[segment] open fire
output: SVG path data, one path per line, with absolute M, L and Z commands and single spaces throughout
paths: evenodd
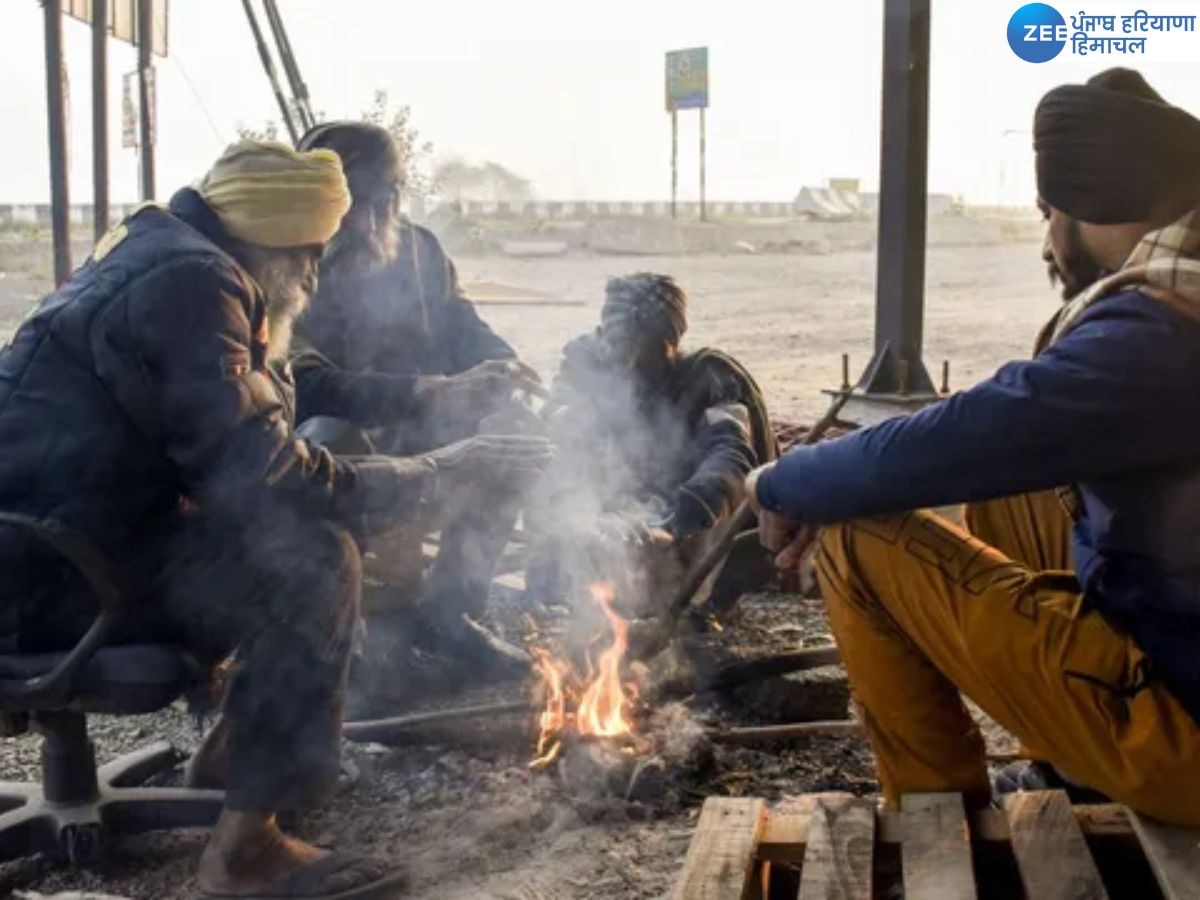
M 531 769 L 542 769 L 554 762 L 562 752 L 564 740 L 574 737 L 611 739 L 622 743 L 629 752 L 638 752 L 633 713 L 637 697 L 636 685 L 621 681 L 621 667 L 628 648 L 629 623 L 612 608 L 616 596 L 610 582 L 595 582 L 590 587 L 590 597 L 601 608 L 611 631 L 611 642 L 594 663 L 589 653 L 582 673 L 571 662 L 540 647 L 531 648 L 546 697 L 546 704 L 539 718 L 540 731 Z

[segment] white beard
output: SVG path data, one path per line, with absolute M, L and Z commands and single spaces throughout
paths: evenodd
M 324 270 L 335 276 L 351 277 L 368 275 L 389 268 L 398 257 L 400 240 L 399 219 L 389 219 L 386 224 L 381 225 L 369 238 L 345 228 L 337 233 L 327 248 L 323 264 Z
M 267 317 L 268 335 L 267 362 L 276 363 L 285 361 L 289 356 L 297 314 L 275 312 L 273 315 L 269 310 Z
M 293 270 L 286 265 L 274 266 L 268 264 L 259 275 L 259 282 L 266 299 L 266 314 L 268 330 L 267 358 L 270 363 L 286 360 L 289 355 L 295 323 L 307 308 L 310 298 L 308 292 L 296 278 Z

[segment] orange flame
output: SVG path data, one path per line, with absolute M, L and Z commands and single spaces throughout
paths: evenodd
M 610 737 L 631 733 L 630 703 L 620 679 L 620 666 L 628 646 L 628 623 L 614 612 L 612 606 L 614 595 L 611 583 L 596 583 L 590 587 L 591 598 L 600 605 L 613 631 L 613 644 L 600 655 L 598 675 L 589 682 L 580 698 L 577 711 L 577 727 L 580 734 Z
M 539 719 L 540 730 L 535 757 L 530 763 L 530 768 L 542 768 L 553 762 L 561 751 L 563 735 L 569 731 L 579 735 L 611 738 L 633 735 L 632 707 L 637 695 L 633 684 L 622 684 L 620 677 L 621 665 L 628 648 L 628 623 L 613 610 L 614 590 L 609 582 L 597 582 L 590 586 L 591 597 L 601 608 L 609 624 L 613 637 L 611 645 L 600 655 L 598 665 L 593 667 L 589 658 L 587 675 L 582 678 L 571 664 L 538 647 L 532 648 L 536 670 L 542 680 L 547 700 Z M 574 703 L 574 712 L 568 711 L 568 705 Z
M 569 665 L 536 646 L 533 650 L 535 668 L 543 680 L 547 691 L 547 704 L 539 719 L 540 732 L 535 757 L 530 763 L 531 767 L 540 768 L 553 762 L 561 748 L 560 736 L 567 724 L 566 699 L 564 681 L 569 673 Z

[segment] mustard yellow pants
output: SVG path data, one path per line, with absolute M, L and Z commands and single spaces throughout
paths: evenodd
M 865 722 L 887 801 L 894 805 L 907 792 L 957 791 L 980 803 L 990 795 L 982 737 L 962 701 L 965 693 L 1036 755 L 1092 787 L 1137 810 L 1172 823 L 1200 826 L 1200 729 L 1168 691 L 1155 681 L 1138 689 L 1144 674 L 1143 653 L 1095 612 L 1081 612 L 1079 589 L 1071 572 L 1035 569 L 987 544 L 942 517 L 923 511 L 835 525 L 821 530 L 816 567 L 828 614 Z M 978 511 L 967 520 L 980 527 Z
M 977 538 L 1033 571 L 1072 570 L 1071 547 L 1072 522 L 1056 491 L 1048 490 L 984 502 L 969 504 L 965 507 L 964 519 L 967 530 Z

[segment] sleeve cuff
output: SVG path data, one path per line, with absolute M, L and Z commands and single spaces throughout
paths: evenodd
M 756 481 L 755 490 L 757 501 L 762 508 L 772 512 L 780 512 L 779 505 L 774 485 L 774 480 L 778 475 L 777 465 L 772 465 L 763 472 Z

